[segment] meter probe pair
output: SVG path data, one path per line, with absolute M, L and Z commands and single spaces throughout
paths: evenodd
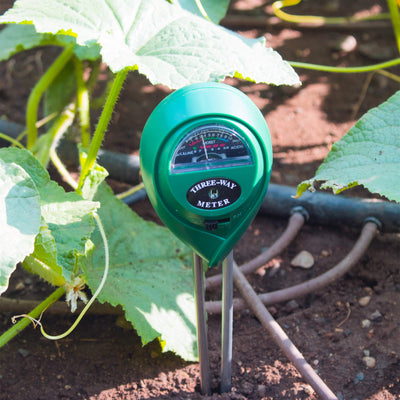
M 231 86 L 220 83 L 201 83 L 188 86 L 173 92 L 156 107 L 147 122 L 143 131 L 140 147 L 141 172 L 148 196 L 154 208 L 163 222 L 176 236 L 194 250 L 194 280 L 197 315 L 197 329 L 200 367 L 201 389 L 203 394 L 211 394 L 204 298 L 204 274 L 203 263 L 207 263 L 208 267 L 214 267 L 222 263 L 223 275 L 223 294 L 221 376 L 221 392 L 229 391 L 231 386 L 232 336 L 233 247 L 241 237 L 257 213 L 265 194 L 269 181 L 272 164 L 272 148 L 268 127 L 260 111 L 246 95 Z

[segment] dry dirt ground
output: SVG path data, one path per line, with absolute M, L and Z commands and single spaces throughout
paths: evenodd
M 339 399 L 354 400 L 400 400 L 400 274 L 399 270 L 400 238 L 398 234 L 379 234 L 363 257 L 346 276 L 323 290 L 285 304 L 276 304 L 269 309 L 283 328 Z M 122 328 L 114 315 L 86 316 L 69 338 L 54 342 L 43 339 L 38 331 L 29 328 L 0 350 L 0 399 L 24 400 L 29 399 L 88 399 L 92 400 L 125 399 L 207 399 L 198 392 L 199 365 L 183 361 L 172 353 L 160 354 L 156 342 L 141 348 L 140 339 L 133 330 Z M 375 73 L 367 87 L 367 74 L 341 75 L 298 70 L 303 83 L 302 88 L 292 89 L 228 80 L 249 95 L 262 111 L 270 128 L 274 150 L 273 183 L 295 186 L 303 179 L 311 177 L 333 143 L 343 135 L 364 112 L 382 102 L 400 88 L 399 84 Z M 249 37 L 266 35 L 269 45 L 278 50 L 285 59 L 341 66 L 371 64 L 397 55 L 392 29 L 368 27 L 348 29 L 334 27 L 304 28 L 278 23 L 271 15 L 271 2 L 259 0 L 236 1 L 229 15 L 251 17 L 246 26 L 234 27 L 228 17 L 225 24 Z M 213 389 L 212 399 L 318 399 L 317 395 L 280 351 L 250 311 L 235 312 L 234 321 L 232 393 L 218 394 L 220 348 L 220 315 L 209 315 L 209 339 Z M 360 231 L 344 225 L 340 227 L 306 225 L 288 248 L 249 279 L 256 291 L 265 293 L 307 280 L 329 269 L 345 257 L 357 238 Z M 162 87 L 154 87 L 133 72 L 125 85 L 105 142 L 106 148 L 129 153 L 137 152 L 141 130 L 150 112 L 168 91 Z M 0 63 L 0 116 L 22 123 L 28 93 L 54 54 L 48 49 L 39 49 Z M 287 221 L 271 216 L 259 215 L 235 249 L 235 258 L 240 263 L 253 258 L 272 243 L 284 229 Z M 384 1 L 309 1 L 294 8 L 294 12 L 330 15 L 348 15 L 357 11 L 372 12 L 386 6 Z M 49 291 L 48 287 L 22 271 L 17 271 L 5 296 L 14 298 L 43 299 Z M 302 250 L 310 251 L 316 264 L 309 270 L 290 267 L 290 260 Z M 71 325 L 73 316 L 49 316 L 45 317 L 48 329 L 58 333 Z M 133 206 L 144 218 L 155 218 L 153 210 L 146 200 Z M 338 40 L 353 35 L 358 45 L 348 52 L 337 47 Z M 0 314 L 0 331 L 10 327 L 10 312 Z M 268 23 L 264 28 L 253 27 L 254 17 L 264 17 Z M 368 368 L 362 360 L 367 353 L 376 360 L 375 365 Z M 368 294 L 371 298 L 367 305 L 361 306 L 358 300 Z M 206 294 L 208 298 L 217 299 L 221 294 L 216 290 Z M 361 324 L 366 318 L 372 321 L 367 329 Z M 2 1 L 1 12 L 11 3 Z M 120 184 L 113 182 L 114 187 L 121 188 Z

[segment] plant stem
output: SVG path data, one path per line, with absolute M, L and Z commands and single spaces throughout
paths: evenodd
M 75 190 L 76 190 L 78 183 L 73 179 L 71 175 L 62 162 L 58 156 L 56 150 L 52 147 L 50 150 L 50 158 L 53 164 L 56 168 L 58 172 L 67 183 Z
M 14 146 L 21 148 L 24 148 L 24 146 L 17 140 L 13 138 L 6 134 L 4 134 L 0 132 L 0 138 L 9 142 Z
M 9 329 L 0 336 L 0 348 L 2 347 L 29 325 L 33 321 L 29 318 L 25 317 L 19 321 Z M 31 318 L 37 319 L 45 309 L 60 298 L 65 292 L 64 288 L 60 287 L 41 303 L 28 314 Z
M 293 61 L 289 61 L 290 65 L 295 68 L 299 68 L 337 73 L 361 73 L 373 71 L 391 67 L 400 64 L 400 57 L 395 59 L 380 63 L 367 66 L 351 67 L 338 67 L 322 65 L 307 63 Z
M 320 25 L 333 24 L 343 24 L 360 21 L 371 20 L 376 20 L 389 19 L 390 15 L 385 13 L 364 17 L 348 16 L 350 17 L 325 17 L 321 16 L 299 15 L 292 15 L 280 10 L 284 7 L 294 6 L 298 4 L 303 0 L 283 0 L 281 1 L 276 1 L 272 4 L 272 8 L 275 15 L 279 18 L 285 21 L 295 23 L 311 23 Z
M 81 137 L 82 145 L 86 150 L 89 146 L 90 142 L 90 121 L 89 92 L 86 84 L 83 78 L 83 66 L 82 62 L 76 57 L 73 58 L 74 64 L 76 80 L 77 90 L 77 110 L 78 112 L 81 131 Z
M 43 94 L 63 68 L 71 57 L 73 53 L 73 46 L 71 45 L 66 47 L 44 74 L 42 76 L 37 83 L 30 94 L 27 105 L 26 116 L 26 122 L 28 134 L 27 147 L 29 150 L 33 146 L 37 138 L 37 128 L 36 124 L 37 120 L 37 115 L 39 104 Z
M 115 196 L 117 198 L 121 200 L 137 192 L 141 189 L 144 188 L 144 184 L 142 183 L 137 184 L 139 185 L 134 186 L 126 191 L 120 193 Z
M 89 148 L 87 157 L 81 172 L 77 192 L 80 193 L 85 178 L 89 171 L 93 166 L 100 148 L 113 111 L 124 81 L 129 70 L 125 69 L 117 73 L 108 96 L 101 115 L 92 140 Z
M 76 107 L 75 103 L 72 103 L 67 106 L 54 122 L 47 133 L 40 138 L 45 137 L 46 139 L 44 142 L 40 141 L 37 142 L 38 146 L 35 145 L 31 150 L 34 150 L 34 154 L 46 169 L 48 164 L 51 148 L 55 147 L 61 137 L 73 123 L 76 113 Z
M 395 81 L 399 83 L 400 83 L 400 76 L 396 75 L 385 70 L 379 70 L 376 72 Z
M 211 22 L 212 22 L 203 6 L 201 2 L 201 0 L 195 0 L 196 5 L 203 17 L 207 20 Z
M 397 45 L 397 46 L 400 53 L 400 18 L 399 7 L 397 4 L 396 0 L 387 0 L 388 7 L 390 12 L 390 16 L 391 18 L 395 36 Z

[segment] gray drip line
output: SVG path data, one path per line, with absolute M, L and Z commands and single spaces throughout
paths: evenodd
M 337 400 L 336 396 L 306 361 L 302 354 L 292 342 L 280 326 L 274 319 L 262 303 L 245 277 L 235 263 L 234 268 L 234 280 L 235 286 L 237 286 L 243 297 L 263 326 L 268 332 L 276 343 L 301 374 L 320 396 L 324 400 Z
M 351 250 L 343 260 L 326 272 L 315 278 L 297 285 L 287 288 L 259 295 L 260 300 L 266 305 L 270 305 L 293 299 L 311 292 L 314 292 L 326 286 L 341 277 L 351 269 L 366 251 L 378 231 L 378 226 L 376 222 L 368 220 L 365 224 L 357 241 Z M 206 302 L 206 311 L 211 314 L 216 313 L 220 313 L 222 308 L 221 302 L 216 301 Z M 235 311 L 247 308 L 246 303 L 241 299 L 233 299 L 233 306 Z

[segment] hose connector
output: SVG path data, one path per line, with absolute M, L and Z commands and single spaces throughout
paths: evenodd
M 290 211 L 290 215 L 292 215 L 296 213 L 298 213 L 303 216 L 303 217 L 306 223 L 309 220 L 310 216 L 309 212 L 302 206 L 294 206 Z

